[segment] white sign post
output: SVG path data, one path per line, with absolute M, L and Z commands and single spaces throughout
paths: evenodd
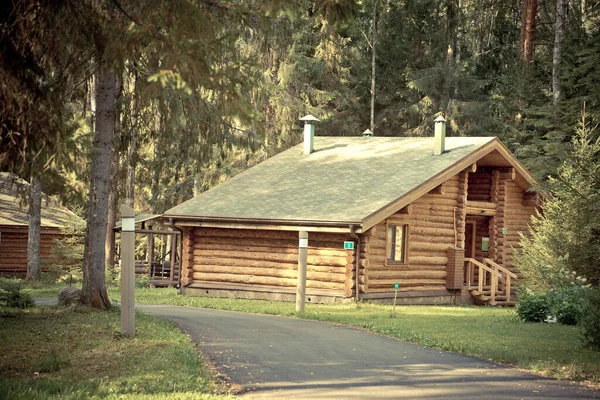
M 121 234 L 121 326 L 123 333 L 131 335 L 135 334 L 135 294 L 134 290 L 135 284 L 135 264 L 134 260 L 135 250 L 135 213 L 133 209 L 123 204 L 121 207 L 122 227 Z

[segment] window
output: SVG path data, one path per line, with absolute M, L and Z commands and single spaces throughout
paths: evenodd
M 406 263 L 407 225 L 401 225 L 387 224 L 387 255 L 386 257 L 388 262 L 397 263 Z

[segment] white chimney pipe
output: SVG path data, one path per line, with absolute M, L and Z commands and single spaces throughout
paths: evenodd
M 315 129 L 314 122 L 320 121 L 315 117 L 310 114 L 305 116 L 300 119 L 301 121 L 305 121 L 304 132 L 304 155 L 310 155 L 314 150 L 314 133 Z
M 442 155 L 445 151 L 445 147 L 446 125 L 446 120 L 442 116 L 438 116 L 435 120 L 434 144 L 434 155 Z

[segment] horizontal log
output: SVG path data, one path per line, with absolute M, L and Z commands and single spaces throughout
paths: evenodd
M 420 210 L 413 213 L 414 221 L 426 221 L 438 223 L 452 224 L 454 220 L 454 216 L 453 213 L 448 213 L 441 215 L 438 213 L 433 213 L 428 210 Z
M 299 238 L 289 239 L 241 238 L 221 237 L 209 236 L 205 237 L 201 236 L 196 236 L 194 239 L 194 244 L 200 243 L 213 244 L 222 244 L 248 246 L 269 247 L 273 246 L 298 248 Z M 335 241 L 318 241 L 314 239 L 309 235 L 309 239 L 308 248 L 320 248 L 339 249 L 343 250 L 343 240 Z
M 417 205 L 442 206 L 451 207 L 456 206 L 456 199 L 447 198 L 441 197 L 432 197 L 430 198 L 424 197 L 423 197 L 412 204 L 416 205 L 419 204 Z
M 432 212 L 439 213 L 443 213 L 447 215 L 453 215 L 454 210 L 458 203 L 451 205 L 430 204 L 418 202 L 412 203 L 415 207 L 415 213 L 417 213 L 417 209 L 426 209 Z
M 411 249 L 409 252 L 409 257 L 410 255 L 411 260 L 415 257 L 446 257 L 446 254 L 447 250 L 439 250 L 435 251 L 431 250 L 415 250 Z
M 391 224 L 408 224 L 412 227 L 425 228 L 441 228 L 452 229 L 454 225 L 453 219 L 446 219 L 440 222 L 436 221 L 431 221 L 428 217 L 424 216 L 419 220 L 415 219 L 407 220 L 397 220 L 391 217 L 387 220 Z
M 427 236 L 449 237 L 454 238 L 454 229 L 450 228 L 432 228 L 417 226 L 415 226 L 410 228 L 410 235 L 415 234 Z
M 251 284 L 281 287 L 296 287 L 297 279 L 289 278 L 283 278 L 260 276 L 255 276 L 228 274 L 217 274 L 201 272 L 194 272 L 191 277 L 195 280 L 201 280 L 204 282 L 223 282 L 228 283 Z M 343 290 L 345 285 L 344 283 L 325 282 L 309 280 L 307 278 L 307 288 L 320 289 Z
M 424 251 L 422 250 L 431 251 L 441 251 L 446 252 L 450 245 L 447 243 L 419 242 L 411 239 L 409 245 L 409 252 L 416 251 Z
M 496 210 L 497 206 L 495 203 L 479 201 L 474 201 L 468 200 L 467 203 L 467 207 Z
M 445 289 L 445 280 L 441 281 L 439 285 L 415 286 L 405 286 L 407 287 L 400 286 L 399 291 L 400 292 L 424 291 L 423 292 L 436 290 L 436 291 L 440 290 Z M 393 286 L 390 288 L 389 286 L 383 287 L 372 287 L 370 282 L 367 293 L 387 293 L 385 292 L 393 293 Z
M 444 186 L 449 187 L 457 187 L 461 184 L 460 183 L 458 176 L 454 176 L 456 177 L 453 177 L 444 182 Z
M 193 236 L 245 238 L 279 239 L 293 239 L 298 240 L 298 232 L 292 231 L 279 231 L 259 230 L 237 229 L 205 228 L 195 228 L 193 231 Z M 349 240 L 349 235 L 335 233 L 309 232 L 309 240 L 324 241 L 332 241 L 337 242 L 347 240 Z
M 381 239 L 377 238 L 375 239 L 371 239 L 369 243 L 370 248 L 370 252 L 377 251 L 374 249 L 381 249 L 385 250 L 386 246 L 386 240 L 385 238 Z
M 409 255 L 409 263 L 412 265 L 447 265 L 448 263 L 448 258 L 446 257 L 439 257 L 419 256 L 415 256 Z
M 410 238 L 410 242 L 421 242 L 428 243 L 426 242 L 437 243 L 441 243 L 454 244 L 454 233 L 451 235 L 442 236 L 422 234 L 415 232 L 411 231 Z
M 193 253 L 195 257 L 219 257 L 269 261 L 282 262 L 297 262 L 298 258 L 297 254 L 272 253 L 258 252 L 245 252 L 225 251 L 221 250 L 217 251 L 209 250 L 194 249 Z M 308 263 L 320 265 L 345 266 L 347 261 L 348 257 L 328 257 L 314 256 L 308 255 Z M 353 259 L 350 255 L 350 261 Z
M 496 215 L 496 210 L 486 209 L 476 208 L 472 207 L 468 207 L 466 208 L 467 214 L 471 214 L 487 216 L 492 216 Z
M 386 280 L 411 279 L 445 279 L 446 275 L 446 271 L 426 270 L 410 270 L 406 271 L 402 270 L 401 271 L 395 270 L 397 271 L 369 271 L 368 276 L 370 282 Z
M 260 252 L 271 253 L 294 254 L 298 254 L 298 247 L 268 246 L 270 247 L 251 246 L 243 245 L 221 244 L 209 244 L 200 242 L 193 245 L 194 249 L 211 251 L 238 252 L 242 253 L 245 252 Z M 309 247 L 307 251 L 309 255 L 313 255 L 329 257 L 341 257 L 345 258 L 347 255 L 347 251 L 342 248 L 338 249 L 325 249 L 313 247 Z
M 224 274 L 258 276 L 297 279 L 298 274 L 297 270 L 280 269 L 270 268 L 225 267 L 217 265 L 194 265 L 193 271 L 201 273 Z M 307 279 L 309 280 L 344 283 L 346 278 L 346 271 L 340 274 L 317 272 L 309 269 L 307 272 Z
M 194 265 L 215 265 L 236 267 L 259 268 L 290 269 L 296 270 L 297 266 L 297 262 L 276 262 L 257 259 L 257 260 L 238 259 L 234 258 L 210 257 L 203 257 L 201 258 L 196 258 L 192 261 Z M 328 266 L 313 264 L 307 264 L 307 269 L 313 271 L 335 273 L 344 273 L 348 266 Z
M 371 271 L 415 271 L 419 270 L 434 271 L 446 271 L 447 264 L 432 265 L 418 264 L 413 263 L 409 257 L 409 264 L 398 264 L 394 263 L 380 264 L 370 264 L 368 269 L 369 273 Z

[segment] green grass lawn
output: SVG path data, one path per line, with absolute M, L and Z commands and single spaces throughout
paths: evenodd
M 138 313 L 136 320 L 137 334 L 131 338 L 120 333 L 120 314 L 118 308 L 108 312 L 82 307 L 56 307 L 40 307 L 24 310 L 0 308 L 0 341 L 2 348 L 0 355 L 0 398 L 7 399 L 212 399 L 226 398 L 216 394 L 218 389 L 213 378 L 196 351 L 189 338 L 180 332 L 173 324 Z
M 136 289 L 136 301 L 150 303 L 180 305 L 288 316 L 350 325 L 429 347 L 467 354 L 537 372 L 548 376 L 583 381 L 596 385 L 600 383 L 600 353 L 583 348 L 580 341 L 578 328 L 555 324 L 531 324 L 520 322 L 512 308 L 453 306 L 396 306 L 396 318 L 391 318 L 392 306 L 365 303 L 333 305 L 307 304 L 305 313 L 296 314 L 294 303 L 275 302 L 251 300 L 179 296 L 175 289 Z M 119 299 L 118 288 L 112 288 L 111 297 Z
M 366 303 L 333 305 L 308 304 L 304 313 L 296 314 L 294 303 L 233 299 L 180 296 L 175 289 L 136 288 L 136 301 L 157 304 L 168 304 L 278 315 L 331 322 L 354 326 L 376 333 L 427 346 L 470 355 L 514 366 L 548 376 L 586 382 L 596 386 L 600 384 L 600 353 L 583 348 L 580 341 L 578 328 L 555 324 L 527 324 L 520 321 L 512 308 L 452 306 L 396 306 L 397 318 L 391 318 L 392 306 Z M 110 298 L 120 300 L 119 287 L 109 286 Z M 38 289 L 29 289 L 33 296 L 40 296 Z

